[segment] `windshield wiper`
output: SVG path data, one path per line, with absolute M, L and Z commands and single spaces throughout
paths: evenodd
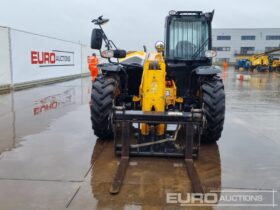
M 201 52 L 204 48 L 205 46 L 208 42 L 209 38 L 207 38 L 200 46 L 197 51 L 193 54 L 192 58 L 195 59 L 199 56 Z

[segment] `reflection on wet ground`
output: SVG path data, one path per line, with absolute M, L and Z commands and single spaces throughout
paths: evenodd
M 91 129 L 88 104 L 91 84 L 89 77 L 62 83 L 34 88 L 0 95 L 0 209 L 100 209 L 187 209 L 178 204 L 166 204 L 166 193 L 182 193 L 182 197 L 192 189 L 182 159 L 154 158 L 132 158 L 120 194 L 113 196 L 109 194 L 109 188 L 118 164 L 118 158 L 114 155 L 112 142 L 97 140 Z M 226 91 L 227 105 L 225 126 L 223 135 L 217 145 L 202 145 L 200 157 L 195 162 L 199 174 L 204 188 L 208 191 L 213 190 L 237 189 L 248 190 L 280 190 L 280 142 L 279 138 L 280 134 L 279 124 L 280 116 L 280 75 L 275 73 L 251 74 L 251 81 L 242 81 L 236 80 L 236 72 L 231 68 L 223 74 Z M 246 209 L 246 207 L 193 207 L 188 209 Z M 275 194 L 275 203 L 279 203 L 279 193 Z M 252 209 L 269 209 L 273 207 L 255 207 Z
M 113 148 L 113 142 L 107 142 L 103 143 L 98 140 L 93 151 L 93 165 L 92 176 L 90 181 L 92 188 L 92 192 L 96 200 L 98 201 L 96 209 L 122 209 L 126 208 L 137 209 L 161 209 L 166 204 L 166 193 L 182 192 L 182 196 L 186 197 L 185 193 L 191 191 L 191 184 L 189 179 L 182 159 L 154 158 L 147 158 L 134 157 L 131 161 L 126 176 L 125 181 L 120 194 L 116 195 L 111 195 L 108 193 L 114 173 L 107 173 L 116 171 L 118 161 L 112 152 Z M 220 158 L 218 145 L 201 146 L 201 159 L 195 162 L 202 181 L 203 186 L 205 187 L 206 191 L 220 189 L 221 183 L 221 177 Z M 178 204 L 168 206 L 173 209 L 179 206 Z M 132 205 L 136 206 L 133 208 L 130 206 Z
M 84 80 L 76 80 L 63 83 L 19 91 L 0 95 L 0 124 L 1 122 L 0 130 L 1 134 L 0 139 L 0 153 L 6 150 L 9 150 L 18 145 L 23 138 L 34 133 L 39 133 L 43 130 L 46 130 L 53 120 L 65 115 L 66 113 L 74 110 L 84 104 L 88 104 L 90 89 L 90 81 Z

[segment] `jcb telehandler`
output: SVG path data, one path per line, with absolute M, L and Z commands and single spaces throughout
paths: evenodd
M 212 58 L 217 54 L 212 50 L 211 29 L 211 24 L 214 12 L 206 13 L 199 11 L 170 11 L 165 23 L 165 43 L 159 41 L 155 45 L 157 52 L 153 53 L 141 52 L 132 52 L 127 54 L 126 51 L 118 49 L 114 43 L 108 39 L 101 26 L 109 20 L 101 16 L 93 21 L 98 27 L 92 30 L 91 48 L 100 50 L 101 57 L 108 58 L 109 63 L 103 63 L 98 65 L 102 73 L 100 73 L 92 85 L 91 103 L 90 104 L 92 125 L 95 135 L 102 139 L 109 139 L 114 137 L 115 143 L 115 153 L 121 155 L 120 163 L 111 187 L 110 192 L 114 194 L 119 192 L 129 161 L 129 156 L 155 156 L 184 157 L 187 171 L 192 182 L 194 192 L 202 193 L 203 189 L 193 163 L 193 158 L 198 156 L 200 142 L 211 143 L 216 142 L 220 137 L 223 129 L 225 110 L 225 94 L 222 79 L 218 76 L 220 68 L 212 66 Z M 107 50 L 101 51 L 103 40 Z

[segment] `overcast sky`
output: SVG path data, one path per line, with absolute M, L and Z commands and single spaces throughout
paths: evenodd
M 89 45 L 91 30 L 93 26 L 90 21 L 100 15 L 110 18 L 110 22 L 104 26 L 105 31 L 110 39 L 114 40 L 118 47 L 129 50 L 138 49 L 142 49 L 142 45 L 146 44 L 151 51 L 155 41 L 164 39 L 164 20 L 169 10 L 194 10 L 211 11 L 215 8 L 215 14 L 213 24 L 213 28 L 255 28 L 280 28 L 280 0 L 186 0 L 98 0 L 47 0 L 43 1 L 39 0 L 0 0 L 0 25 L 6 26 L 50 36 L 77 42 L 81 42 Z

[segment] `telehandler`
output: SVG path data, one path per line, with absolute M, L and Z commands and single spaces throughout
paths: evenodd
M 278 65 L 278 61 L 273 57 L 272 53 L 274 53 L 280 51 L 280 48 L 275 48 L 275 49 L 251 56 L 249 59 L 249 69 L 252 70 L 256 69 L 258 72 L 265 71 L 273 71 Z
M 280 62 L 279 58 L 272 58 L 271 69 L 273 71 L 279 72 L 280 70 Z
M 109 62 L 97 65 L 101 71 L 92 85 L 91 104 L 90 102 L 92 126 L 95 135 L 101 139 L 109 139 L 114 137 L 115 147 L 115 153 L 121 155 L 120 162 L 110 190 L 112 194 L 118 193 L 124 179 L 130 156 L 149 156 L 184 157 L 186 168 L 192 184 L 193 192 L 198 193 L 203 193 L 203 188 L 193 163 L 193 158 L 198 157 L 200 142 L 213 143 L 220 139 L 223 128 L 225 113 L 225 95 L 223 81 L 218 74 L 222 71 L 217 67 L 212 66 L 212 59 L 217 53 L 212 50 L 211 27 L 214 12 L 204 13 L 200 11 L 170 11 L 165 21 L 165 42 L 156 42 L 155 47 L 157 52 L 151 53 L 135 51 L 127 54 L 126 51 L 118 49 L 112 40 L 108 39 L 103 29 L 103 24 L 109 21 L 101 16 L 91 21 L 98 27 L 92 30 L 91 48 L 99 50 L 102 57 L 107 58 Z M 101 51 L 103 40 L 106 50 Z

